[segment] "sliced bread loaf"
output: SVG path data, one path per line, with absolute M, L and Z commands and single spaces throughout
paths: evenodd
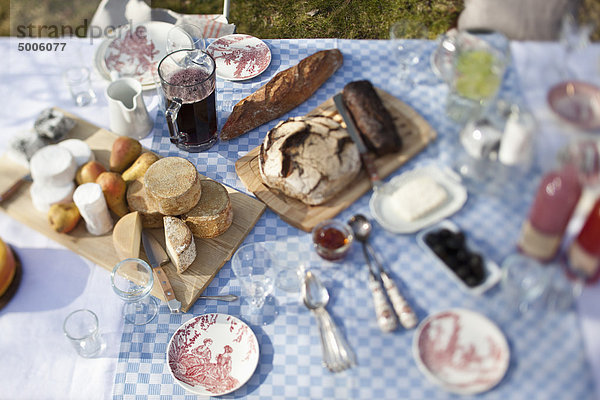
M 182 216 L 183 221 L 187 224 L 195 236 L 203 238 L 212 238 L 223 234 L 230 226 L 233 220 L 233 212 L 229 195 L 226 188 L 218 182 L 206 179 L 201 181 L 202 189 L 202 194 L 197 205 Z
M 178 218 L 169 216 L 164 216 L 164 225 L 166 248 L 171 261 L 176 267 L 178 273 L 183 273 L 192 263 L 196 257 L 196 249 L 194 239 L 192 233 L 186 224 Z

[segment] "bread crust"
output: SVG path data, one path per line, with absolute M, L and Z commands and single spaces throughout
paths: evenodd
M 329 200 L 350 183 L 359 173 L 361 165 L 358 150 L 345 129 L 332 118 L 321 116 L 291 118 L 281 122 L 268 133 L 260 149 L 259 158 L 259 170 L 264 183 L 271 188 L 278 190 L 309 205 L 319 205 Z
M 305 101 L 343 64 L 343 54 L 335 48 L 330 50 L 323 50 L 305 58 L 296 65 L 278 73 L 267 83 L 256 91 L 236 104 L 231 114 L 221 130 L 221 139 L 226 140 L 235 138 L 284 114 L 293 109 Z
M 342 92 L 343 101 L 350 112 L 357 128 L 364 139 L 368 147 L 372 150 L 379 156 L 400 151 L 403 144 L 402 139 L 397 131 L 391 115 L 384 105 L 370 82 L 366 80 L 349 82 L 344 88 Z

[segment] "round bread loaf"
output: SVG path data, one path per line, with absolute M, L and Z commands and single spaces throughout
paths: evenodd
M 137 178 L 128 185 L 126 197 L 128 205 L 130 211 L 136 211 L 140 213 L 143 228 L 163 228 L 163 215 L 158 210 L 157 202 L 147 194 L 143 180 L 143 178 Z
M 357 148 L 345 129 L 336 121 L 328 117 L 320 116 L 290 118 L 281 122 L 268 132 L 260 149 L 259 160 L 259 170 L 264 183 L 271 188 L 278 190 L 309 205 L 319 205 L 330 199 L 353 180 L 359 172 L 361 167 L 360 156 Z
M 194 235 L 201 238 L 212 238 L 222 234 L 231 226 L 233 219 L 233 212 L 229 195 L 225 187 L 218 182 L 206 179 L 201 181 L 202 190 L 202 194 L 197 205 L 182 216 L 183 221 L 188 225 Z
M 165 215 L 180 215 L 189 211 L 198 203 L 201 195 L 201 187 L 200 178 L 194 165 L 188 160 L 178 157 L 169 157 L 158 160 L 149 167 L 144 176 L 144 182 L 147 194 L 155 200 L 158 208 L 159 212 Z

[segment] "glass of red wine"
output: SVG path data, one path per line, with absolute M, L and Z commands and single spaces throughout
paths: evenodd
M 207 53 L 198 49 L 182 49 L 169 54 L 162 59 L 158 67 L 158 75 L 160 82 L 159 91 L 166 108 L 165 115 L 170 135 L 170 141 L 179 148 L 189 152 L 202 152 L 213 146 L 218 140 L 215 87 L 216 87 L 216 65 L 214 59 Z

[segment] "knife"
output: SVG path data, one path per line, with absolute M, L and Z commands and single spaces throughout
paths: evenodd
M 150 264 L 155 275 L 155 278 L 159 283 L 162 290 L 168 306 L 172 313 L 177 313 L 181 312 L 181 303 L 176 298 L 170 282 L 162 266 L 170 261 L 169 257 L 159 242 L 146 230 L 142 230 L 142 243 Z
M 373 153 L 369 151 L 362 139 L 358 130 L 355 125 L 351 115 L 349 114 L 343 101 L 342 94 L 338 93 L 333 98 L 337 110 L 346 124 L 348 133 L 356 145 L 361 156 L 362 161 L 368 175 L 375 189 L 377 187 L 382 183 L 374 163 L 374 157 Z
M 23 177 L 17 181 L 10 187 L 2 193 L 0 195 L 0 203 L 1 203 L 9 198 L 14 194 L 15 194 L 20 187 L 26 182 L 32 182 L 32 179 L 30 174 L 28 174 Z

